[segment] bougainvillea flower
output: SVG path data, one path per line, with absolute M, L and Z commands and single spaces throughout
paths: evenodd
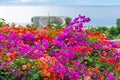
M 114 65 L 115 63 L 115 59 L 113 58 L 108 58 L 108 64 Z
M 115 80 L 113 74 L 109 73 L 111 74 L 108 74 L 108 80 Z
M 70 24 L 68 27 L 59 29 L 47 27 L 42 29 L 38 28 L 32 28 L 30 24 L 24 27 L 12 27 L 4 25 L 3 24 L 0 28 L 0 69 L 1 73 L 3 73 L 0 78 L 2 80 L 1 77 L 3 77 L 7 80 L 8 78 L 11 79 L 15 79 L 26 80 L 30 78 L 34 80 L 38 79 L 47 80 L 98 80 L 102 79 L 107 80 L 112 80 L 117 79 L 119 78 L 120 66 L 120 52 L 119 50 L 120 46 L 119 44 L 114 42 L 110 42 L 106 36 L 102 33 L 98 32 L 93 28 L 84 29 L 89 26 L 85 24 L 91 20 L 91 19 L 82 15 L 80 15 L 74 19 Z

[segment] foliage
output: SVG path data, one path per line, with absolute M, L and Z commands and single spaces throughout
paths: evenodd
M 105 27 L 101 27 L 99 25 L 96 29 L 97 32 L 98 30 L 98 32 L 106 34 L 106 35 L 108 38 L 109 39 L 119 39 L 119 37 L 116 37 L 119 35 L 119 31 L 118 31 L 117 27 L 113 26 L 109 28 L 104 26 Z
M 66 17 L 65 20 L 67 26 L 69 26 L 70 23 L 72 19 L 70 17 Z
M 114 36 L 118 35 L 118 31 L 117 28 L 113 27 L 112 26 L 109 30 L 109 33 Z
M 116 20 L 116 23 L 117 29 L 120 35 L 120 18 Z
M 9 26 L 5 21 L 5 19 L 1 18 L 0 21 L 0 27 L 5 26 Z
M 98 26 L 96 30 L 97 31 L 104 33 L 107 31 L 108 31 L 109 28 L 105 26 L 101 27 L 102 26 Z

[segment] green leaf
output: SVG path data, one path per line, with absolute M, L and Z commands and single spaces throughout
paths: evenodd
M 0 80 L 7 80 L 5 76 L 1 76 L 0 74 Z
M 93 59 L 88 56 L 86 56 L 85 59 L 87 59 L 91 64 L 93 60 L 91 60 Z
M 39 76 L 42 77 L 43 77 L 43 76 L 42 72 L 39 72 Z
M 34 74 L 33 77 L 33 79 L 35 79 L 39 78 L 39 75 L 38 74 Z
M 88 44 L 92 43 L 91 42 L 90 39 L 87 40 Z

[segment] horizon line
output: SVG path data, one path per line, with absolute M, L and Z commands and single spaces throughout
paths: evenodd
M 5 7 L 6 6 L 10 7 L 15 6 L 21 7 L 25 7 L 29 6 L 32 7 L 45 6 L 51 6 L 55 7 L 53 6 L 64 7 L 120 7 L 120 5 L 1 5 L 0 3 L 0 7 Z

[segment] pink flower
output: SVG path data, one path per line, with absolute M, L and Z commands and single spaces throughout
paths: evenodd
M 85 75 L 84 80 L 91 80 L 90 76 L 86 76 Z
M 101 52 L 102 57 L 103 56 L 106 56 L 108 54 L 106 53 L 108 52 L 105 51 Z
M 21 80 L 26 80 L 26 78 L 24 77 L 22 77 Z
M 1 65 L 2 69 L 3 68 L 8 64 L 5 62 L 3 62 Z
M 117 58 L 118 62 L 120 62 L 120 57 Z
M 27 69 L 27 65 L 22 65 L 22 70 L 23 70 Z
M 120 79 L 120 76 L 118 76 L 118 79 Z
M 27 74 L 30 75 L 31 73 L 31 71 L 28 71 Z

